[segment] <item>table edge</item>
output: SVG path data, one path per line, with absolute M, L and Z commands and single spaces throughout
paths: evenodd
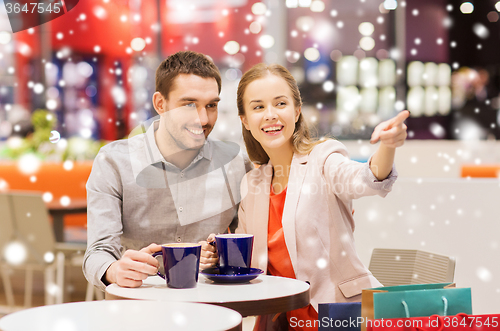
M 239 324 L 227 329 L 223 330 L 225 331 L 243 331 L 243 321 L 241 317 Z M 45 306 L 31 307 L 17 311 L 18 312 L 24 312 L 27 310 L 39 308 L 48 307 L 47 305 L 43 305 Z M 94 301 L 80 301 L 76 302 L 70 302 L 70 304 L 79 304 L 83 303 L 87 304 L 91 304 L 91 302 L 96 302 Z M 7 315 L 0 317 L 0 320 L 6 317 L 11 314 L 7 314 Z M 4 331 L 4 329 L 0 328 L 0 331 Z M 143 300 L 146 301 L 154 301 L 152 300 Z M 196 303 L 194 302 L 185 302 L 188 303 Z M 127 300 L 127 297 L 122 299 Z M 62 304 L 57 304 L 59 305 L 63 305 L 64 303 Z M 51 306 L 56 306 L 54 305 L 48 305 Z M 113 300 L 115 299 L 111 299 L 109 300 Z M 108 298 L 105 299 L 108 300 Z M 135 299 L 130 299 L 133 300 Z M 167 302 L 169 301 L 164 301 Z M 173 302 L 175 301 L 170 301 Z M 202 304 L 204 303 L 199 303 Z
M 288 296 L 265 299 L 245 301 L 215 302 L 185 301 L 186 302 L 195 302 L 215 305 L 231 309 L 236 311 L 244 317 L 280 313 L 302 308 L 310 304 L 310 286 L 304 291 Z M 122 297 L 118 295 L 109 293 L 106 287 L 105 296 L 105 300 L 142 300 L 142 299 Z M 177 300 L 171 300 L 174 302 Z

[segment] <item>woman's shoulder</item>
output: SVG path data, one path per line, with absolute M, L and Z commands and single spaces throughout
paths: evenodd
M 324 158 L 326 159 L 330 154 L 335 153 L 339 153 L 347 157 L 348 153 L 346 148 L 344 144 L 337 140 L 333 139 L 325 139 L 325 140 L 317 144 L 311 152 L 309 157 L 322 159 Z
M 241 182 L 240 186 L 240 190 L 242 197 L 246 196 L 250 191 L 254 191 L 260 182 L 267 179 L 265 177 L 271 177 L 273 172 L 272 167 L 268 164 L 264 164 L 246 173 Z
M 261 165 L 257 165 L 256 168 L 253 169 L 246 174 L 247 179 L 252 179 L 261 178 L 267 175 L 272 175 L 273 169 L 272 171 L 272 166 L 267 163 Z

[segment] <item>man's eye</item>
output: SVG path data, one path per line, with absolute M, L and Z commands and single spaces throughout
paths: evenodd
M 188 107 L 196 108 L 196 104 L 195 103 L 191 103 L 186 105 Z
M 216 108 L 217 106 L 217 104 L 211 104 L 207 105 L 207 108 Z

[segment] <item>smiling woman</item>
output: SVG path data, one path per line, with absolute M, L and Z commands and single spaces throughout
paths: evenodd
M 352 200 L 363 196 L 374 195 L 385 196 L 391 189 L 397 175 L 393 165 L 395 148 L 402 145 L 406 137 L 406 127 L 403 122 L 410 114 L 405 110 L 392 119 L 378 125 L 373 132 L 371 143 L 382 141 L 377 151 L 366 164 L 350 160 L 344 145 L 334 140 L 315 140 L 310 138 L 309 131 L 301 113 L 302 102 L 296 81 L 287 69 L 279 65 L 258 64 L 243 75 L 238 87 L 237 98 L 238 111 L 243 127 L 244 140 L 250 159 L 263 165 L 248 174 L 242 184 L 242 199 L 238 213 L 239 223 L 236 232 L 253 234 L 255 239 L 252 266 L 263 270 L 272 275 L 302 280 L 311 283 L 311 304 L 306 307 L 288 312 L 277 319 L 273 316 L 262 316 L 257 321 L 257 330 L 266 330 L 280 325 L 290 330 L 311 330 L 315 329 L 293 325 L 292 321 L 303 320 L 305 325 L 313 325 L 318 317 L 317 311 L 319 302 L 341 302 L 360 301 L 362 288 L 376 287 L 381 285 L 360 261 L 355 249 L 353 237 L 354 221 L 352 213 Z

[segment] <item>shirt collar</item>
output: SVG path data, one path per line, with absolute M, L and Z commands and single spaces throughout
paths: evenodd
M 145 166 L 158 163 L 158 162 L 165 161 L 157 146 L 154 133 L 158 128 L 159 124 L 159 120 L 155 120 L 148 128 L 145 134 L 145 145 L 144 147 L 147 154 L 147 163 Z

